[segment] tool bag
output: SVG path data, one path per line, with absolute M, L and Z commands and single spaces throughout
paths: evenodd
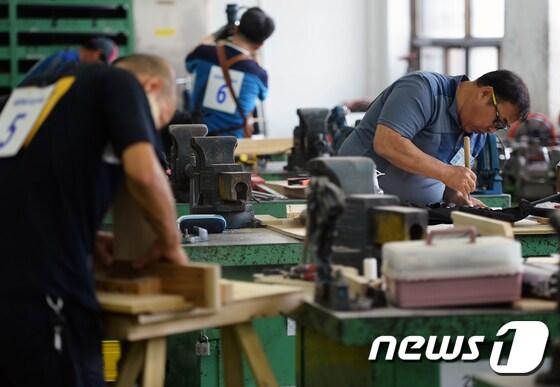
M 502 237 L 476 237 L 474 227 L 443 230 L 431 231 L 425 241 L 392 242 L 384 244 L 382 249 L 383 263 L 382 270 L 386 286 L 387 297 L 390 302 L 400 307 L 426 307 L 467 305 L 511 302 L 521 298 L 522 266 L 521 245 L 517 241 Z M 436 235 L 463 234 L 468 233 L 469 238 L 435 239 Z

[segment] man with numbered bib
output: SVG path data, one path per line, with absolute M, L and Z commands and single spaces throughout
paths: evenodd
M 232 35 L 229 39 L 210 42 L 213 38 L 208 39 L 208 44 L 202 44 L 195 48 L 186 58 L 186 68 L 189 73 L 194 74 L 195 79 L 189 102 L 189 109 L 196 121 L 206 124 L 210 135 L 222 136 L 250 137 L 253 131 L 253 118 L 251 114 L 255 108 L 257 99 L 264 100 L 268 93 L 268 74 L 255 60 L 256 53 L 274 31 L 274 21 L 258 7 L 248 9 L 242 16 Z
M 106 263 L 112 260 L 112 235 L 98 231 L 103 216 L 110 205 L 117 187 L 124 182 L 157 236 L 152 255 L 142 259 L 161 258 L 182 264 L 186 259 L 175 224 L 176 214 L 172 194 L 156 154 L 155 130 L 168 122 L 176 108 L 175 75 L 169 64 L 159 57 L 138 54 L 122 59 L 113 67 L 94 64 L 76 66 L 68 73 L 48 79 L 35 78 L 37 83 L 14 90 L 0 115 L 0 239 L 0 300 L 2 304 L 0 372 L 2 386 L 105 387 L 102 374 L 100 311 L 94 288 L 92 261 L 96 257 Z

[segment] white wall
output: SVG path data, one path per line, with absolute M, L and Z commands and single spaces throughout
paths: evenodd
M 163 56 L 171 62 L 180 77 L 185 76 L 184 60 L 187 52 L 195 46 L 206 33 L 207 25 L 208 4 L 204 1 L 190 0 L 134 0 L 134 20 L 136 35 L 136 51 L 157 54 Z
M 549 110 L 548 112 L 552 121 L 555 125 L 558 123 L 560 112 L 560 45 L 557 40 L 560 36 L 560 18 L 557 16 L 560 15 L 560 1 L 554 0 L 549 2 L 549 67 L 548 71 L 549 81 Z
M 261 4 L 264 10 L 274 16 L 276 31 L 263 49 L 263 64 L 269 74 L 270 94 L 265 106 L 268 125 L 269 137 L 287 137 L 292 135 L 293 128 L 297 123 L 296 109 L 300 107 L 325 107 L 330 108 L 346 100 L 367 95 L 367 50 L 365 34 L 367 19 L 367 0 L 348 0 L 343 2 L 338 0 L 262 0 Z
M 397 58 L 408 54 L 409 22 L 408 0 L 248 0 L 239 3 L 248 6 L 260 6 L 275 19 L 276 31 L 261 50 L 262 65 L 269 73 L 270 94 L 265 104 L 268 137 L 290 137 L 297 122 L 296 109 L 300 107 L 332 107 L 344 101 L 361 97 L 374 97 L 392 81 L 402 75 L 406 69 L 406 62 Z M 135 0 L 135 21 L 137 50 L 159 54 L 171 60 L 180 77 L 184 75 L 184 57 L 203 37 L 226 23 L 225 6 L 232 0 Z
M 524 0 L 507 0 L 506 4 L 505 13 L 506 20 L 504 41 L 502 51 L 502 68 L 508 69 L 518 74 L 527 84 L 531 98 L 531 110 L 548 114 L 549 100 L 548 92 L 549 88 L 548 76 L 549 64 L 548 13 L 548 0 L 532 0 L 530 3 Z

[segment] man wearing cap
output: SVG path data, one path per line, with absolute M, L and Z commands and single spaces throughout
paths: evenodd
M 26 75 L 20 84 L 26 84 L 31 79 L 40 75 L 45 75 L 56 78 L 73 67 L 79 64 L 90 63 L 100 63 L 111 64 L 118 56 L 118 46 L 110 39 L 102 37 L 96 37 L 87 40 L 77 49 L 67 49 L 53 54 L 36 63 Z
M 270 37 L 275 28 L 273 20 L 262 9 L 254 7 L 249 9 L 242 15 L 240 22 L 229 39 L 215 42 L 204 43 L 195 48 L 186 58 L 186 68 L 188 72 L 195 75 L 195 81 L 190 98 L 189 108 L 195 119 L 207 125 L 210 135 L 226 135 L 235 136 L 239 138 L 251 136 L 253 126 L 250 114 L 255 108 L 257 99 L 264 100 L 268 93 L 268 76 L 266 71 L 259 65 L 255 59 L 256 54 L 266 39 Z M 233 97 L 224 74 L 224 68 L 229 74 L 231 88 L 234 92 Z

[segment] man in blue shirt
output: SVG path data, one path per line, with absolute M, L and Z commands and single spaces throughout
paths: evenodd
M 52 76 L 55 78 L 78 64 L 99 63 L 111 64 L 118 57 L 118 47 L 111 39 L 102 37 L 97 37 L 86 40 L 78 49 L 69 49 L 57 52 L 41 60 L 32 67 L 21 82 L 21 84 L 27 83 L 31 79 L 40 75 Z
M 195 79 L 190 99 L 189 109 L 195 118 L 208 126 L 210 135 L 226 135 L 235 136 L 239 138 L 251 136 L 251 125 L 245 125 L 256 105 L 257 99 L 264 100 L 268 93 L 268 76 L 266 72 L 254 59 L 257 52 L 264 42 L 274 32 L 274 21 L 258 7 L 248 9 L 242 16 L 239 23 L 230 39 L 219 41 L 215 44 L 202 44 L 195 48 L 186 58 L 186 68 L 189 73 L 194 74 Z M 225 45 L 225 56 L 230 65 L 229 72 L 235 94 L 235 99 L 231 94 L 225 81 L 218 57 L 217 46 Z
M 525 117 L 529 110 L 530 101 L 527 87 L 517 75 L 507 70 L 498 70 L 484 75 L 474 81 L 470 81 L 464 76 L 452 77 L 430 72 L 417 72 L 405 75 L 387 88 L 373 101 L 362 121 L 342 145 L 339 155 L 367 156 L 374 160 L 379 171 L 383 173 L 378 182 L 385 193 L 398 195 L 401 200 L 419 204 L 430 204 L 443 200 L 462 205 L 483 205 L 469 196 L 476 186 L 476 176 L 472 170 L 464 166 L 463 139 L 468 136 L 471 142 L 471 161 L 481 151 L 486 140 L 486 134 L 502 129 Z

